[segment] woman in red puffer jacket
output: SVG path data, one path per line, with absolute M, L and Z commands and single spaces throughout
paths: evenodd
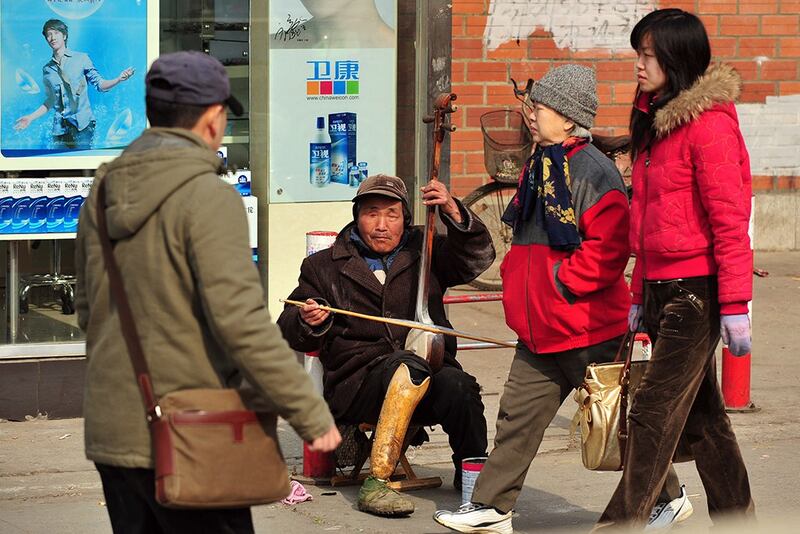
M 722 65 L 710 67 L 710 44 L 702 22 L 694 15 L 676 8 L 651 12 L 635 26 L 630 41 L 638 56 L 636 65 L 638 89 L 630 121 L 634 162 L 630 242 L 636 257 L 632 288 L 634 297 L 628 320 L 631 331 L 643 326 L 653 341 L 652 356 L 632 403 L 624 474 L 598 525 L 614 524 L 638 527 L 662 521 L 649 516 L 679 443 L 691 451 L 705 488 L 712 519 L 723 513 L 752 516 L 753 508 L 747 472 L 721 396 L 716 376 L 715 350 L 721 336 L 735 356 L 750 352 L 750 324 L 747 313 L 752 291 L 752 255 L 748 234 L 751 194 L 750 160 L 740 131 L 734 101 L 740 93 L 741 79 L 732 68 Z M 664 523 L 683 520 L 692 512 L 684 493 L 665 510 Z

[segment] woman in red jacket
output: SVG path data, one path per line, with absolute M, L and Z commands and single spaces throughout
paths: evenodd
M 630 40 L 639 57 L 636 66 L 638 89 L 630 121 L 634 160 L 630 242 L 637 259 L 633 277 L 633 302 L 629 315 L 629 329 L 645 328 L 653 343 L 652 356 L 630 410 L 630 429 L 624 474 L 599 523 L 642 525 L 647 522 L 679 442 L 691 451 L 706 491 L 711 518 L 723 513 L 752 514 L 753 508 L 747 472 L 717 385 L 715 350 L 721 336 L 735 356 L 750 352 L 750 324 L 747 313 L 752 290 L 752 256 L 748 234 L 751 191 L 749 160 L 733 103 L 740 93 L 741 80 L 734 70 L 722 64 L 709 68 L 711 54 L 708 37 L 700 19 L 678 8 L 652 11 L 634 27 Z
M 460 532 L 511 533 L 513 509 L 544 434 L 563 401 L 584 380 L 587 364 L 611 361 L 626 331 L 630 296 L 623 274 L 629 258 L 629 208 L 623 182 L 614 164 L 589 142 L 598 105 L 595 72 L 588 67 L 569 64 L 553 68 L 533 85 L 523 106 L 537 147 L 521 173 L 518 190 L 502 219 L 513 227 L 513 243 L 501 266 L 505 318 L 519 340 L 500 402 L 494 447 L 476 482 L 470 500 L 456 511 L 440 510 L 433 515 L 436 522 Z M 687 502 L 675 472 L 662 485 L 661 509 L 676 501 Z

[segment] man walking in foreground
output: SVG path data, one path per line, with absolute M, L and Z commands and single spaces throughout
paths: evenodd
M 267 313 L 258 272 L 251 260 L 246 219 L 240 197 L 232 187 L 220 180 L 221 162 L 216 155 L 226 124 L 226 106 L 240 116 L 242 105 L 231 95 L 227 74 L 218 60 L 199 52 L 177 52 L 156 59 L 146 78 L 147 115 L 152 126 L 130 145 L 118 159 L 98 169 L 93 188 L 81 214 L 76 247 L 77 285 L 76 304 L 80 327 L 87 332 L 87 372 L 84 402 L 86 456 L 97 464 L 114 533 L 254 532 L 249 508 L 218 510 L 178 510 L 164 508 L 155 501 L 153 459 L 145 411 L 121 330 L 117 307 L 111 302 L 96 220 L 97 186 L 104 181 L 107 192 L 106 214 L 109 232 L 152 377 L 156 396 L 182 389 L 232 387 L 242 390 L 244 399 L 255 398 L 286 419 L 314 450 L 331 451 L 341 441 L 329 410 Z

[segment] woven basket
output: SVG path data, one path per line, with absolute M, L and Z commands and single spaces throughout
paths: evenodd
M 480 120 L 484 143 L 484 161 L 486 170 L 495 180 L 505 183 L 517 183 L 520 173 L 532 150 L 533 142 L 530 132 L 521 113 L 514 110 L 497 110 L 483 114 Z

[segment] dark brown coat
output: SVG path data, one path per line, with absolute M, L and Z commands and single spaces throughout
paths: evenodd
M 351 223 L 343 229 L 332 247 L 306 258 L 302 263 L 299 285 L 288 298 L 303 301 L 308 298 L 323 298 L 332 306 L 357 312 L 393 318 L 414 319 L 420 255 L 423 233 L 420 227 L 410 227 L 408 240 L 391 265 L 384 286 L 379 282 L 349 238 L 355 223 Z M 409 329 L 342 315 L 335 315 L 324 324 L 314 330 L 300 319 L 299 308 L 287 305 L 277 322 L 293 349 L 304 352 L 320 350 L 320 358 L 324 368 L 324 395 L 335 417 L 342 417 L 354 399 L 368 370 L 387 354 L 403 349 Z M 481 221 L 459 204 L 465 218 L 462 226 L 445 217 L 441 217 L 449 231 L 447 236 L 437 236 L 434 242 L 429 304 L 430 317 L 437 324 L 450 327 L 441 298 L 447 288 L 471 281 L 493 263 L 495 254 L 490 235 Z M 455 360 L 456 338 L 445 336 L 445 365 L 460 366 Z

